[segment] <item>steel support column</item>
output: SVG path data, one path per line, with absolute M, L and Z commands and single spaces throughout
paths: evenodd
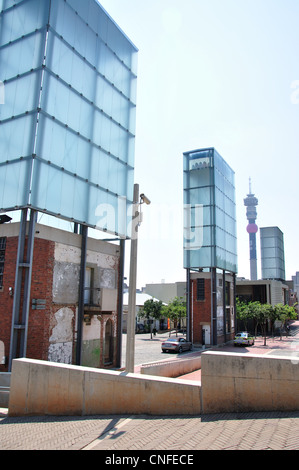
M 187 327 L 186 330 L 186 337 L 187 341 L 191 341 L 191 336 L 192 336 L 193 339 L 193 331 L 191 335 L 191 302 L 193 302 L 193 299 L 191 299 L 190 280 L 190 269 L 186 269 L 186 318 Z
M 225 270 L 223 270 L 223 276 L 222 280 L 223 288 L 223 322 L 224 340 L 225 344 L 226 342 L 226 335 L 227 331 L 226 326 L 227 322 L 226 324 L 227 317 L 226 319 L 226 281 Z
M 116 367 L 119 368 L 121 367 L 122 357 L 122 338 L 123 316 L 123 293 L 124 273 L 125 251 L 125 240 L 121 238 L 120 243 L 120 256 L 119 267 L 118 298 L 118 307 L 117 330 L 117 352 Z
M 37 212 L 31 209 L 30 217 L 27 241 L 27 249 L 25 249 L 27 222 L 27 216 L 28 208 L 22 210 L 18 246 L 15 279 L 13 309 L 12 316 L 11 335 L 9 359 L 9 363 L 8 370 L 11 371 L 12 364 L 12 360 L 18 357 L 26 357 L 28 331 L 28 327 L 30 300 L 31 283 L 33 259 L 35 228 L 37 217 Z M 24 283 L 22 286 L 23 280 L 24 273 Z
M 135 350 L 135 330 L 136 326 L 135 322 L 136 314 L 136 293 L 137 271 L 137 260 L 138 238 L 138 227 L 140 218 L 139 207 L 139 185 L 135 183 L 134 188 L 133 203 L 132 226 L 131 244 L 130 263 L 129 288 L 129 300 L 127 322 L 127 333 L 126 356 L 126 372 L 132 373 L 134 372 Z
M 85 225 L 81 225 L 80 231 L 81 235 L 81 262 L 79 284 L 79 295 L 78 304 L 77 327 L 77 331 L 76 354 L 76 365 L 81 365 L 82 359 L 82 348 L 83 332 L 84 310 L 85 273 L 86 269 L 87 245 L 88 227 Z
M 236 296 L 236 275 L 237 274 L 233 273 L 233 294 L 234 312 L 234 334 L 238 333 L 237 332 L 237 319 Z
M 217 345 L 217 291 L 216 280 L 217 282 L 216 273 L 216 268 L 211 268 L 211 301 L 212 329 L 212 337 L 213 345 Z

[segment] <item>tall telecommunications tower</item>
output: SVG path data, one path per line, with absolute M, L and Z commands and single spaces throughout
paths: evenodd
M 247 220 L 248 220 L 247 231 L 249 234 L 250 258 L 250 272 L 251 280 L 257 280 L 257 266 L 256 243 L 256 234 L 258 230 L 258 227 L 255 222 L 257 217 L 256 207 L 258 204 L 258 199 L 252 194 L 251 187 L 251 178 L 249 178 L 249 193 L 244 200 L 244 204 L 247 208 L 246 212 Z

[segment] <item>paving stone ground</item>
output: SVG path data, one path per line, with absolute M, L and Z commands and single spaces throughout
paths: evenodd
M 132 451 L 170 451 L 231 450 L 299 450 L 299 412 L 258 412 L 260 413 L 220 414 L 189 417 L 171 416 L 167 417 L 127 416 L 53 417 L 10 418 L 2 414 L 0 418 L 0 450 L 69 450 Z

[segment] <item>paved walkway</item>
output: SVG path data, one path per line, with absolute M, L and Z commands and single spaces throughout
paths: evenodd
M 163 451 L 173 452 L 184 451 L 190 453 L 201 450 L 299 450 L 299 412 L 276 412 L 238 413 L 192 416 L 170 416 L 166 417 L 150 416 L 99 416 L 77 417 L 7 417 L 7 409 L 0 409 L 0 450 L 96 450 L 116 452 L 122 450 L 131 451 L 133 456 L 144 455 L 134 451 L 148 451 L 155 455 Z M 266 347 L 261 339 L 257 341 L 254 347 L 240 349 L 243 352 L 271 354 L 290 354 L 299 359 L 299 322 L 293 322 L 292 329 L 294 335 L 287 338 L 273 340 L 268 338 Z M 237 352 L 239 349 L 226 345 L 223 349 Z M 194 463 L 199 456 L 194 453 Z M 101 457 L 107 454 L 102 452 Z
M 299 411 L 297 412 L 276 412 L 204 415 L 189 417 L 171 416 L 167 417 L 125 416 L 53 417 L 9 418 L 4 415 L 0 418 L 0 450 L 90 450 L 113 451 L 124 450 L 133 452 L 144 450 L 159 452 L 165 450 L 169 452 L 178 451 L 217 450 L 299 450 Z

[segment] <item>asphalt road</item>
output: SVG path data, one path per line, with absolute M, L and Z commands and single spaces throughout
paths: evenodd
M 259 336 L 255 340 L 255 345 L 250 347 L 239 347 L 235 348 L 231 342 L 224 345 L 217 347 L 217 350 L 222 350 L 228 352 L 245 352 L 253 354 L 267 354 L 285 356 L 285 355 L 299 357 L 299 320 L 292 322 L 290 334 L 287 338 L 284 334 L 281 340 L 279 336 L 273 337 L 267 337 L 266 345 L 264 345 L 264 338 Z M 144 364 L 164 360 L 170 360 L 197 352 L 201 352 L 202 348 L 193 347 L 193 352 L 185 352 L 181 354 L 173 353 L 161 353 L 161 343 L 169 337 L 169 332 L 163 333 L 159 333 L 151 338 L 149 333 L 135 335 L 135 367 Z M 126 347 L 127 335 L 123 333 L 122 340 L 122 367 L 125 367 L 126 361 Z M 170 335 L 175 337 L 175 331 Z M 179 333 L 178 336 L 184 336 Z
M 140 334 L 135 334 L 135 358 L 134 362 L 135 366 L 157 361 L 164 360 L 169 360 L 174 359 L 178 356 L 182 357 L 183 356 L 191 353 L 189 352 L 185 352 L 181 354 L 173 353 L 162 353 L 161 348 L 161 343 L 169 337 L 169 332 L 163 333 L 157 333 L 155 337 L 154 334 L 151 339 L 150 333 Z M 126 361 L 126 349 L 127 335 L 123 333 L 122 338 L 122 367 L 125 367 Z M 175 337 L 175 332 L 170 335 Z M 178 336 L 184 336 L 179 333 Z

